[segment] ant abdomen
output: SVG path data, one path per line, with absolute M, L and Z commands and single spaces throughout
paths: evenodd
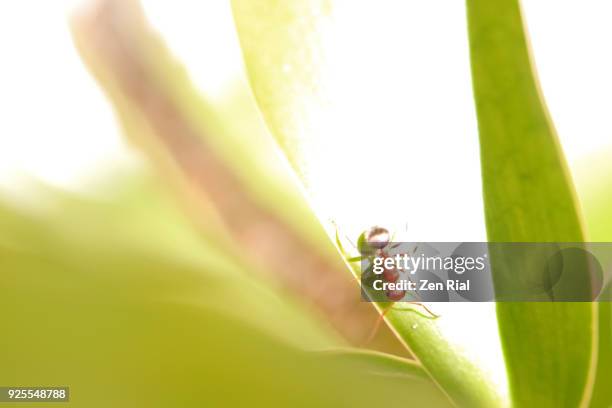
M 397 282 L 399 278 L 399 273 L 397 269 L 391 268 L 393 269 L 384 269 L 383 273 L 382 274 L 384 281 L 388 282 L 393 283 Z
M 407 291 L 403 290 L 389 290 L 385 293 L 387 298 L 391 301 L 396 302 L 402 300 L 405 296 Z

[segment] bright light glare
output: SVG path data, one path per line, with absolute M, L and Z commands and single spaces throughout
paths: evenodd
M 16 2 L 0 2 L 0 48 L 2 52 L 2 62 L 0 66 L 0 109 L 2 113 L 0 123 L 0 185 L 6 188 L 19 189 L 19 182 L 23 176 L 33 176 L 47 183 L 67 188 L 78 188 L 98 170 L 112 164 L 134 165 L 137 161 L 132 153 L 125 147 L 109 103 L 82 64 L 72 42 L 66 19 L 66 10 L 74 1 L 49 1 L 23 0 Z
M 471 92 L 468 55 L 462 4 L 449 1 L 444 4 L 445 13 L 439 13 L 441 5 L 418 2 L 380 1 L 375 6 L 364 2 L 338 2 L 333 26 L 328 34 L 333 40 L 326 50 L 327 71 L 323 73 L 326 96 L 331 102 L 331 112 L 322 112 L 317 130 L 308 141 L 307 154 L 311 155 L 308 178 L 316 200 L 347 234 L 354 237 L 370 225 L 381 224 L 407 240 L 456 241 L 477 241 L 485 239 L 481 191 L 476 124 Z
M 612 54 L 607 52 L 612 34 L 612 3 L 593 0 L 576 2 L 545 0 L 531 0 L 523 2 L 524 13 L 527 21 L 542 88 L 570 165 L 576 171 L 580 165 L 588 167 L 588 157 L 592 154 L 612 146 L 612 122 L 610 118 L 610 107 L 612 103 Z
M 227 1 L 204 1 L 182 0 L 173 1 L 153 0 L 142 0 L 147 17 L 161 33 L 175 55 L 188 66 L 193 80 L 200 89 L 210 97 L 221 96 L 242 72 L 242 58 L 233 24 L 233 19 L 230 6 Z

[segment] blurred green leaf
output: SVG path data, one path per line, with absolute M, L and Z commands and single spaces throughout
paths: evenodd
M 193 279 L 204 279 L 210 285 L 205 296 L 197 301 L 222 314 L 236 318 L 299 347 L 309 349 L 336 347 L 346 344 L 337 338 L 326 324 L 320 324 L 319 319 L 304 308 L 273 290 L 264 282 L 244 273 L 250 268 L 248 261 L 220 248 L 215 240 L 203 235 L 193 227 L 191 221 L 149 173 L 130 173 L 122 171 L 106 179 L 107 187 L 95 186 L 98 198 L 90 198 L 37 185 L 33 185 L 35 204 L 19 201 L 10 206 L 0 202 L 0 247 L 25 255 L 31 253 L 33 257 L 51 257 L 65 265 L 93 260 L 118 258 L 141 259 L 143 263 L 152 262 L 150 279 L 169 280 L 186 288 Z M 169 266 L 168 276 L 155 273 L 157 263 Z M 234 307 L 227 307 L 228 300 L 232 301 Z M 251 313 L 242 313 L 247 308 Z
M 589 405 L 594 408 L 609 408 L 612 404 L 612 389 L 610 386 L 610 378 L 612 378 L 612 302 L 601 302 L 598 304 L 599 322 L 599 333 L 598 337 L 599 351 L 597 358 L 597 368 L 593 390 L 592 398 Z M 612 285 L 608 284 L 607 291 L 609 299 L 612 292 Z M 608 242 L 612 241 L 609 237 Z
M 324 36 L 333 23 L 334 2 L 323 0 L 280 1 L 276 0 L 232 0 L 232 7 L 247 69 L 254 93 L 267 124 L 307 186 L 306 168 L 317 163 L 304 163 L 302 147 L 312 133 L 317 131 L 318 121 L 327 118 L 327 107 L 335 101 L 330 101 L 326 89 L 325 64 L 326 40 L 335 40 Z M 466 406 L 495 406 L 500 404 L 501 399 L 490 379 L 484 372 L 448 339 L 444 339 L 436 321 L 420 315 L 408 306 L 389 309 L 386 319 L 435 380 L 456 403 Z
M 297 172 L 302 175 L 305 165 L 302 155 L 301 147 L 308 134 L 315 126 L 311 110 L 316 109 L 324 102 L 326 89 L 323 81 L 324 47 L 323 39 L 325 27 L 331 22 L 333 1 L 329 0 L 305 0 L 286 2 L 275 0 L 240 1 L 232 1 L 233 13 L 252 88 L 266 122 Z
M 5 205 L 0 206 L 0 263 L 2 270 L 0 289 L 0 308 L 3 312 L 3 333 L 0 337 L 0 383 L 7 385 L 68 385 L 71 389 L 71 407 L 141 406 L 154 407 L 229 406 L 370 407 L 380 403 L 386 406 L 449 406 L 443 394 L 424 378 L 381 376 L 350 360 L 332 361 L 314 353 L 301 351 L 291 344 L 329 347 L 334 344 L 314 325 L 305 324 L 300 312 L 248 278 L 240 268 L 206 245 L 201 245 L 195 258 L 189 258 L 162 233 L 167 232 L 182 242 L 198 246 L 187 221 L 155 194 L 139 189 L 102 203 L 66 197 L 46 197 L 53 209 L 31 213 Z M 274 322 L 280 326 L 270 331 L 260 322 Z M 151 226 L 148 221 L 159 216 L 166 222 Z
M 584 210 L 589 240 L 599 242 L 612 242 L 612 188 L 612 164 L 609 159 L 612 151 L 604 151 L 586 158 L 578 169 L 576 179 L 577 187 Z M 612 377 L 612 302 L 600 302 L 599 307 L 599 344 L 596 377 L 590 406 L 596 408 L 609 408 L 612 404 L 612 389 L 609 385 Z M 612 259 L 607 259 L 604 264 L 610 265 Z M 609 284 L 607 290 L 612 292 L 612 285 Z
M 552 124 L 540 92 L 530 56 L 518 0 L 468 0 L 468 21 L 474 90 L 479 126 L 486 219 L 489 240 L 500 242 L 582 242 L 584 238 L 571 180 Z M 594 374 L 595 336 L 595 306 L 588 303 L 499 303 L 497 307 L 499 325 L 507 367 L 512 402 L 517 406 L 574 407 L 589 401 Z
M 332 350 L 321 353 L 326 364 L 333 362 L 343 367 L 348 366 L 352 367 L 355 371 L 376 377 L 394 379 L 404 379 L 406 383 L 410 383 L 410 392 L 419 394 L 427 398 L 427 406 L 443 407 L 447 406 L 450 407 L 454 406 L 448 398 L 431 379 L 421 366 L 413 361 L 383 353 L 358 349 L 340 349 L 336 350 Z
M 388 354 L 360 349 L 334 349 L 329 351 L 319 352 L 327 360 L 340 361 L 338 362 L 348 361 L 359 365 L 359 370 L 383 376 L 404 376 L 412 379 L 423 380 L 427 380 L 425 386 L 434 384 L 430 380 L 428 375 L 421 366 L 413 361 Z
M 270 152 L 263 153 L 259 142 L 248 141 L 245 146 L 239 146 L 247 137 L 236 136 L 232 130 L 240 127 L 225 125 L 233 120 L 231 116 L 218 112 L 195 89 L 183 67 L 175 61 L 163 42 L 148 24 L 138 2 L 134 0 L 97 0 L 73 18 L 72 27 L 76 44 L 84 60 L 110 97 L 128 137 L 151 158 L 164 178 L 172 183 L 183 199 L 196 225 L 211 236 L 208 224 L 216 222 L 217 227 L 210 238 L 238 256 L 249 260 L 251 265 L 249 269 L 288 291 L 326 316 L 328 322 L 353 345 L 359 345 L 366 339 L 378 316 L 368 305 L 361 302 L 357 283 L 345 273 L 345 266 L 325 237 L 325 233 L 287 179 L 274 175 L 273 166 L 262 166 L 257 156 L 270 157 Z M 390 330 L 381 330 L 372 346 L 384 350 L 403 350 Z

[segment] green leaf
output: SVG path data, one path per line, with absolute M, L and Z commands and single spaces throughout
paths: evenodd
M 577 189 L 583 205 L 589 240 L 597 242 L 612 242 L 612 191 L 610 187 L 612 183 L 612 165 L 609 159 L 612 152 L 608 150 L 585 158 L 576 172 L 576 179 Z M 597 369 L 592 398 L 590 406 L 596 408 L 609 408 L 612 404 L 612 389 L 609 385 L 612 377 L 612 302 L 600 302 L 599 307 L 599 329 Z M 612 285 L 609 285 L 607 290 L 612 292 Z M 610 264 L 612 259 L 608 259 L 606 264 Z
M 483 184 L 488 240 L 500 242 L 582 242 L 584 237 L 571 180 L 552 124 L 539 89 L 531 58 L 518 0 L 467 0 L 473 82 L 480 136 Z M 518 406 L 558 407 L 575 407 L 588 401 L 592 388 L 595 353 L 596 311 L 593 304 L 585 303 L 499 303 L 497 307 L 499 325 L 508 373 L 512 403 Z
M 597 358 L 597 368 L 590 406 L 594 408 L 609 408 L 612 404 L 612 390 L 610 386 L 610 378 L 612 378 L 612 302 L 600 302 L 598 305 L 599 325 L 598 329 L 599 333 L 598 337 L 599 351 Z M 612 285 L 608 284 L 607 291 L 609 299 L 612 295 Z M 608 237 L 607 242 L 612 241 Z
M 271 291 L 250 280 L 244 270 L 206 245 L 199 245 L 187 222 L 157 195 L 133 191 L 111 199 L 107 194 L 103 203 L 67 197 L 54 197 L 52 210 L 30 214 L 2 204 L 0 210 L 0 262 L 2 269 L 0 308 L 3 312 L 3 332 L 0 338 L 0 383 L 10 385 L 68 385 L 71 390 L 71 405 L 79 407 L 140 406 L 154 407 L 249 406 L 333 406 L 370 407 L 380 404 L 387 406 L 449 406 L 438 389 L 423 379 L 383 376 L 369 372 L 353 362 L 325 360 L 315 353 L 302 351 L 302 347 L 329 347 L 334 342 L 326 342 L 324 332 L 302 322 L 298 309 L 274 296 Z M 163 236 L 164 232 L 200 251 L 192 258 L 186 258 L 183 250 L 167 243 L 173 240 Z M 148 223 L 160 216 L 166 224 Z M 278 325 L 274 331 L 264 328 L 271 323 Z
M 318 322 L 318 316 L 314 316 L 284 295 L 278 294 L 269 287 L 246 273 L 250 267 L 249 261 L 218 245 L 213 238 L 208 238 L 192 225 L 191 221 L 168 193 L 149 172 L 122 171 L 104 179 L 104 185 L 89 185 L 96 193 L 96 198 L 85 197 L 46 186 L 35 185 L 31 187 L 34 202 L 20 201 L 12 205 L 4 205 L 4 199 L 0 200 L 0 248 L 26 254 L 31 253 L 33 257 L 54 259 L 65 265 L 81 264 L 107 258 L 140 260 L 144 263 L 160 264 L 177 270 L 166 276 L 152 265 L 148 278 L 160 284 L 188 286 L 198 279 L 205 280 L 211 287 L 197 302 L 227 316 L 238 318 L 258 329 L 275 335 L 287 342 L 303 348 L 339 347 L 346 344 Z M 233 306 L 228 308 L 230 298 Z M 111 276 L 116 272 L 107 271 Z
M 342 119 L 331 117 L 337 111 L 329 107 L 340 104 L 329 89 L 334 87 L 334 78 L 328 74 L 336 68 L 327 66 L 328 40 L 335 41 L 325 35 L 333 31 L 335 2 L 322 0 L 302 0 L 290 1 L 268 0 L 232 0 L 232 8 L 251 85 L 263 115 L 269 127 L 308 189 L 310 181 L 308 170 L 317 165 L 316 158 L 309 162 L 306 156 L 309 139 L 323 127 L 328 131 L 335 128 L 342 129 L 341 123 L 331 124 L 327 122 Z M 385 319 L 408 346 L 425 369 L 456 404 L 473 407 L 479 406 L 488 407 L 500 405 L 502 400 L 495 385 L 485 372 L 449 339 L 444 337 L 439 325 L 444 318 L 433 320 L 423 316 L 428 313 L 419 313 L 419 306 L 394 307 L 386 313 Z M 330 228 L 330 239 L 334 239 L 334 230 Z M 353 169 L 356 177 L 362 169 Z
M 332 0 L 305 0 L 287 2 L 275 0 L 241 1 L 232 1 L 234 16 L 251 84 L 259 105 L 269 127 L 298 173 L 304 176 L 307 163 L 303 162 L 303 143 L 308 141 L 308 132 L 316 126 L 311 115 L 317 113 L 326 96 L 323 70 L 324 47 L 322 39 L 325 27 L 332 17 Z M 314 108 L 317 112 L 308 112 Z
M 425 380 L 429 382 L 429 376 L 420 365 L 411 360 L 384 353 L 359 349 L 333 349 L 328 351 L 318 352 L 328 360 L 343 361 L 350 361 L 360 366 L 359 370 L 362 370 L 383 376 L 388 376 L 392 377 L 399 376 L 404 376 L 412 379 Z
M 420 399 L 424 397 L 427 398 L 428 406 L 443 407 L 452 407 L 453 405 L 446 395 L 431 380 L 430 376 L 425 372 L 421 366 L 413 361 L 380 352 L 367 351 L 360 349 L 339 349 L 322 352 L 323 360 L 328 364 L 332 361 L 340 365 L 353 367 L 356 371 L 364 373 L 368 375 L 392 379 L 405 379 L 407 384 L 409 384 L 410 394 Z M 409 386 L 404 385 L 404 390 Z

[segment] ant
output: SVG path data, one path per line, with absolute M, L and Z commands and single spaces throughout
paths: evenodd
M 358 239 L 356 248 L 361 255 L 354 257 L 347 257 L 347 262 L 360 262 L 364 260 L 371 260 L 375 257 L 388 257 L 388 250 L 398 248 L 399 244 L 390 245 L 392 241 L 390 232 L 386 228 L 378 226 L 373 226 L 361 234 Z M 388 290 L 384 293 L 390 304 L 385 307 L 374 329 L 373 335 L 378 328 L 382 319 L 390 309 L 411 311 L 429 319 L 437 319 L 439 316 L 434 313 L 427 307 L 418 301 L 407 301 L 401 302 L 419 306 L 424 309 L 428 315 L 425 315 L 413 308 L 408 308 L 400 309 L 394 308 L 394 304 L 405 298 L 406 294 L 406 290 Z M 399 279 L 399 272 L 396 268 L 386 269 L 382 273 L 382 277 L 384 281 L 394 283 Z M 336 227 L 336 243 L 343 254 L 347 255 L 343 248 L 338 235 L 338 230 Z M 418 293 L 413 295 L 418 299 Z

